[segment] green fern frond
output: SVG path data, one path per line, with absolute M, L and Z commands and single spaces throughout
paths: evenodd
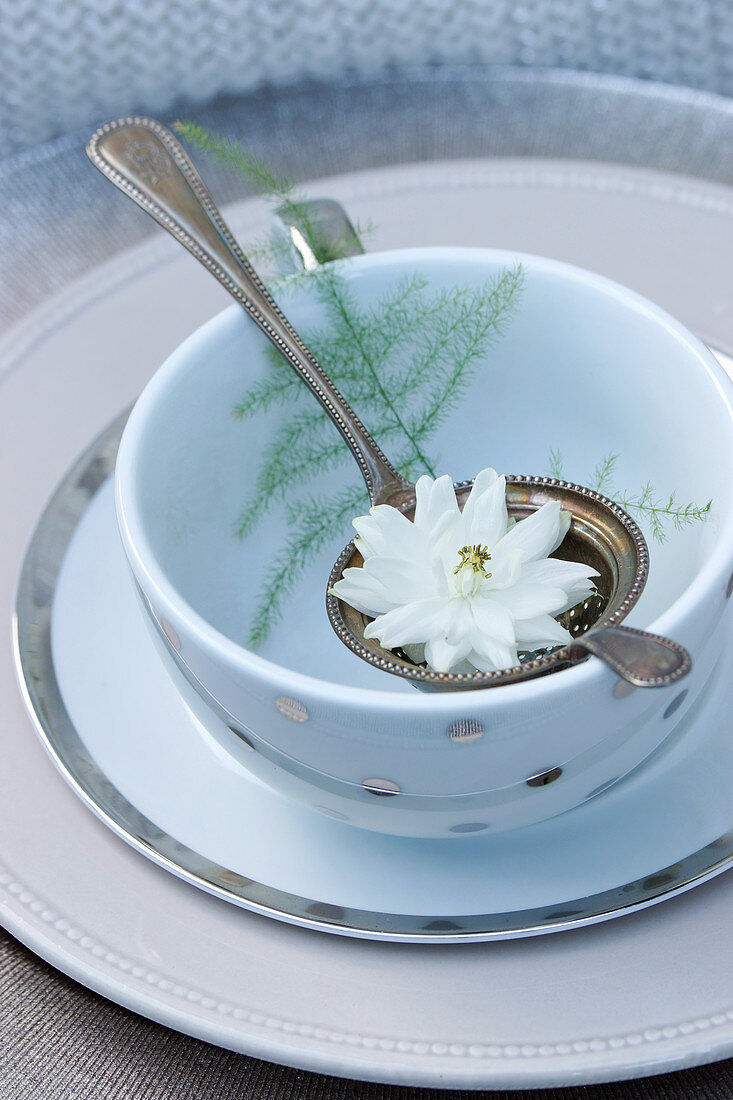
M 552 448 L 549 455 L 548 464 L 549 476 L 560 480 L 564 480 L 564 475 L 563 471 L 564 463 L 564 459 L 561 451 L 556 448 Z
M 499 278 L 477 292 L 465 296 L 461 302 L 446 311 L 437 336 L 431 347 L 424 349 L 424 357 L 429 366 L 425 373 L 431 379 L 425 391 L 423 406 L 407 419 L 411 436 L 421 443 L 431 435 L 456 405 L 486 353 L 503 330 L 516 305 L 522 282 L 522 269 L 518 267 L 504 272 Z
M 348 541 L 351 518 L 368 508 L 368 499 L 362 486 L 343 491 L 334 498 L 310 497 L 296 502 L 286 512 L 290 532 L 283 547 L 275 557 L 266 575 L 255 609 L 247 643 L 253 649 L 259 648 L 269 636 L 274 621 L 279 617 L 303 570 L 322 549 L 335 538 L 335 533 L 342 531 L 344 544 Z
M 192 120 L 181 120 L 174 123 L 174 128 L 188 144 L 211 156 L 217 163 L 249 180 L 257 190 L 270 196 L 286 199 L 292 194 L 293 184 L 288 178 L 275 172 L 270 165 L 260 158 L 246 151 L 239 143 L 225 136 L 210 131 Z
M 324 251 L 324 244 L 330 249 L 334 243 L 329 239 L 324 242 L 323 233 L 317 222 L 311 215 L 304 196 L 298 195 L 290 178 L 276 172 L 268 163 L 248 151 L 236 141 L 223 135 L 212 132 L 194 121 L 188 120 L 178 120 L 173 127 L 187 143 L 210 156 L 223 167 L 240 175 L 247 179 L 255 191 L 264 195 L 278 205 L 279 211 L 286 219 L 291 218 L 298 226 L 310 248 L 320 256 Z M 272 259 L 274 252 L 283 247 L 282 242 L 273 241 L 265 245 L 261 244 L 248 252 L 252 259 L 265 259 Z M 367 222 L 366 232 L 370 232 L 370 226 Z
M 270 375 L 253 383 L 233 409 L 233 415 L 238 419 L 243 420 L 257 414 L 265 413 L 276 407 L 282 407 L 299 395 L 301 385 L 297 376 L 278 350 L 273 347 L 266 352 L 273 369 Z
M 589 487 L 594 489 L 600 493 L 608 495 L 612 485 L 619 456 L 615 454 L 608 454 L 598 462 L 595 468 Z
M 616 502 L 625 510 L 646 521 L 653 536 L 659 542 L 666 541 L 669 524 L 677 531 L 698 522 L 704 522 L 709 516 L 712 506 L 712 500 L 701 506 L 692 501 L 682 505 L 678 500 L 676 493 L 672 492 L 668 497 L 659 497 L 653 485 L 648 482 L 636 493 L 620 492 L 614 495 Z
M 712 506 L 712 499 L 702 506 L 692 501 L 681 505 L 674 491 L 667 496 L 660 496 L 652 483 L 648 480 L 635 493 L 612 486 L 620 455 L 608 454 L 598 462 L 587 484 L 610 498 L 622 508 L 645 524 L 653 538 L 660 543 L 667 541 L 669 526 L 678 530 L 706 520 L 709 516 Z M 559 450 L 551 449 L 548 464 L 551 476 L 563 479 L 563 457 Z
M 523 281 L 522 267 L 511 268 L 485 287 L 431 290 L 421 274 L 397 280 L 369 307 L 362 306 L 337 262 L 287 279 L 290 289 L 305 285 L 314 300 L 319 321 L 304 337 L 323 367 L 359 414 L 372 434 L 398 455 L 396 466 L 412 480 L 425 471 L 435 475 L 434 460 L 428 450 L 432 435 L 480 368 L 490 347 L 502 335 L 516 307 Z M 281 413 L 264 448 L 252 492 L 234 526 L 239 538 L 251 534 L 264 510 L 281 506 L 289 533 L 266 574 L 252 622 L 248 644 L 256 647 L 265 640 L 304 568 L 338 529 L 348 533 L 349 520 L 369 506 L 364 489 L 349 489 L 331 499 L 303 493 L 320 476 L 351 459 L 338 432 L 278 351 L 267 355 L 268 373 L 249 387 L 232 412 L 240 419 Z M 180 122 L 175 127 L 188 142 L 246 178 L 257 191 L 265 193 L 283 217 L 293 216 L 316 254 L 323 254 L 318 225 L 313 225 L 290 181 L 227 137 L 210 133 L 194 122 Z M 257 260 L 278 261 L 277 249 L 290 245 L 259 242 L 247 254 Z M 360 236 L 371 228 L 362 224 L 356 229 Z
M 239 515 L 235 527 L 236 536 L 243 538 L 252 533 L 261 517 L 272 504 L 286 500 L 291 492 L 299 486 L 336 467 L 353 461 L 340 434 L 330 419 L 322 411 L 309 409 L 288 419 L 277 428 L 270 442 L 263 451 L 263 460 L 257 475 L 251 499 Z M 381 434 L 382 438 L 388 440 L 401 434 L 396 424 L 386 424 Z

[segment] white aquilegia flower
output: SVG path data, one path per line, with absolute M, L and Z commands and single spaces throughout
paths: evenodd
M 347 569 L 331 591 L 359 611 L 374 617 L 364 632 L 389 650 L 401 646 L 412 660 L 440 672 L 490 671 L 516 666 L 519 650 L 530 651 L 573 641 L 570 634 L 554 618 L 588 596 L 595 589 L 590 578 L 599 574 L 586 565 L 547 557 L 560 545 L 570 524 L 570 513 L 561 509 L 559 502 L 546 503 L 530 516 L 515 523 L 507 514 L 505 478 L 489 468 L 478 474 L 462 512 L 459 508 L 450 477 L 422 477 L 416 483 L 416 508 L 413 522 L 392 506 L 380 505 L 352 522 L 358 534 L 355 544 L 365 560 L 363 567 Z

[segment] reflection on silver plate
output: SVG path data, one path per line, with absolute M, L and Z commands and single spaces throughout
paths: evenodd
M 593 895 L 539 908 L 448 917 L 376 912 L 340 906 L 292 894 L 245 877 L 206 858 L 162 830 L 131 804 L 99 767 L 78 734 L 61 697 L 51 651 L 51 615 L 58 573 L 73 533 L 95 493 L 111 475 L 126 413 L 106 429 L 73 465 L 41 517 L 25 560 L 18 589 L 15 625 L 15 655 L 25 699 L 45 748 L 71 787 L 105 823 L 137 850 L 183 879 L 215 895 L 253 911 L 310 928 L 360 937 L 407 942 L 464 942 L 513 938 L 574 928 L 638 910 L 675 895 L 714 876 L 733 864 L 733 830 L 677 862 L 645 877 Z

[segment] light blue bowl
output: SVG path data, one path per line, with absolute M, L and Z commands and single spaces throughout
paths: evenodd
M 307 568 L 285 606 L 285 614 L 259 654 L 244 647 L 255 599 L 287 527 L 282 509 L 269 506 L 256 534 L 241 542 L 232 534 L 274 424 L 271 416 L 239 422 L 232 412 L 249 386 L 268 373 L 265 339 L 237 306 L 229 308 L 191 336 L 163 365 L 140 397 L 125 431 L 116 468 L 119 531 L 168 669 L 209 731 L 242 764 L 282 791 L 357 825 L 406 835 L 445 836 L 524 825 L 568 810 L 629 772 L 666 740 L 710 675 L 724 637 L 727 586 L 733 569 L 733 386 L 708 349 L 666 313 L 636 294 L 599 276 L 554 261 L 483 249 L 421 249 L 360 256 L 340 266 L 358 303 L 368 306 L 406 274 L 420 273 L 434 287 L 483 284 L 505 267 L 521 260 L 526 278 L 519 309 L 459 405 L 442 424 L 431 448 L 454 481 L 471 477 L 488 464 L 506 473 L 546 474 L 550 449 L 563 451 L 566 478 L 586 484 L 595 464 L 608 453 L 618 454 L 618 483 L 633 490 L 650 480 L 662 494 L 676 491 L 680 500 L 715 501 L 711 519 L 651 545 L 651 567 L 648 585 L 629 621 L 682 641 L 694 656 L 694 670 L 681 685 L 626 693 L 611 670 L 593 658 L 576 667 L 521 684 L 456 694 L 424 695 L 356 659 L 332 633 L 324 608 L 325 584 L 333 562 L 352 532 L 339 528 Z M 302 281 L 280 295 L 284 309 L 305 335 L 323 320 L 319 304 Z M 359 479 L 346 451 L 346 466 L 322 477 L 317 492 L 327 494 Z M 549 772 L 552 782 L 527 784 L 528 778 Z

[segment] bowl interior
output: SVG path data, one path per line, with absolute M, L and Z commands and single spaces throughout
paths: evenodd
M 644 513 L 632 514 L 648 538 L 651 559 L 648 585 L 628 621 L 647 628 L 679 598 L 713 551 L 732 507 L 729 472 L 733 458 L 732 411 L 709 353 L 679 325 L 649 303 L 607 281 L 567 266 L 523 256 L 524 289 L 515 314 L 427 445 L 437 471 L 460 481 L 490 465 L 507 474 L 548 475 L 550 451 L 562 451 L 564 479 L 589 486 L 596 466 L 611 454 L 617 456 L 612 488 L 636 495 L 650 482 L 660 497 L 714 504 L 710 520 L 677 531 L 670 525 L 665 543 L 653 540 Z M 260 608 L 271 602 L 283 610 L 257 652 L 281 665 L 321 679 L 382 690 L 411 691 L 410 684 L 370 667 L 346 650 L 330 628 L 325 609 L 325 585 L 334 562 L 352 534 L 349 518 L 368 507 L 365 495 L 326 528 L 309 550 L 299 543 L 298 500 L 317 524 L 321 501 L 332 501 L 361 483 L 355 463 L 344 446 L 339 463 L 300 483 L 295 477 L 302 457 L 297 429 L 281 457 L 282 478 L 265 492 L 257 487 L 257 475 L 277 427 L 316 407 L 307 390 L 244 421 L 234 415 L 247 390 L 273 376 L 267 341 L 238 307 L 232 306 L 178 347 L 141 396 L 125 433 L 118 470 L 131 536 L 192 609 L 234 642 L 247 646 Z M 517 260 L 516 255 L 482 250 L 425 249 L 359 257 L 338 267 L 359 310 L 370 309 L 404 277 L 419 274 L 432 294 L 451 286 L 481 286 Z M 278 295 L 284 308 L 306 340 L 328 323 L 317 294 L 302 280 Z M 236 534 L 239 517 L 252 499 L 261 500 L 256 527 L 242 540 Z M 318 433 L 325 454 L 339 436 L 327 423 Z M 369 409 L 353 402 L 371 430 Z M 396 456 L 399 447 L 382 438 L 384 450 Z

